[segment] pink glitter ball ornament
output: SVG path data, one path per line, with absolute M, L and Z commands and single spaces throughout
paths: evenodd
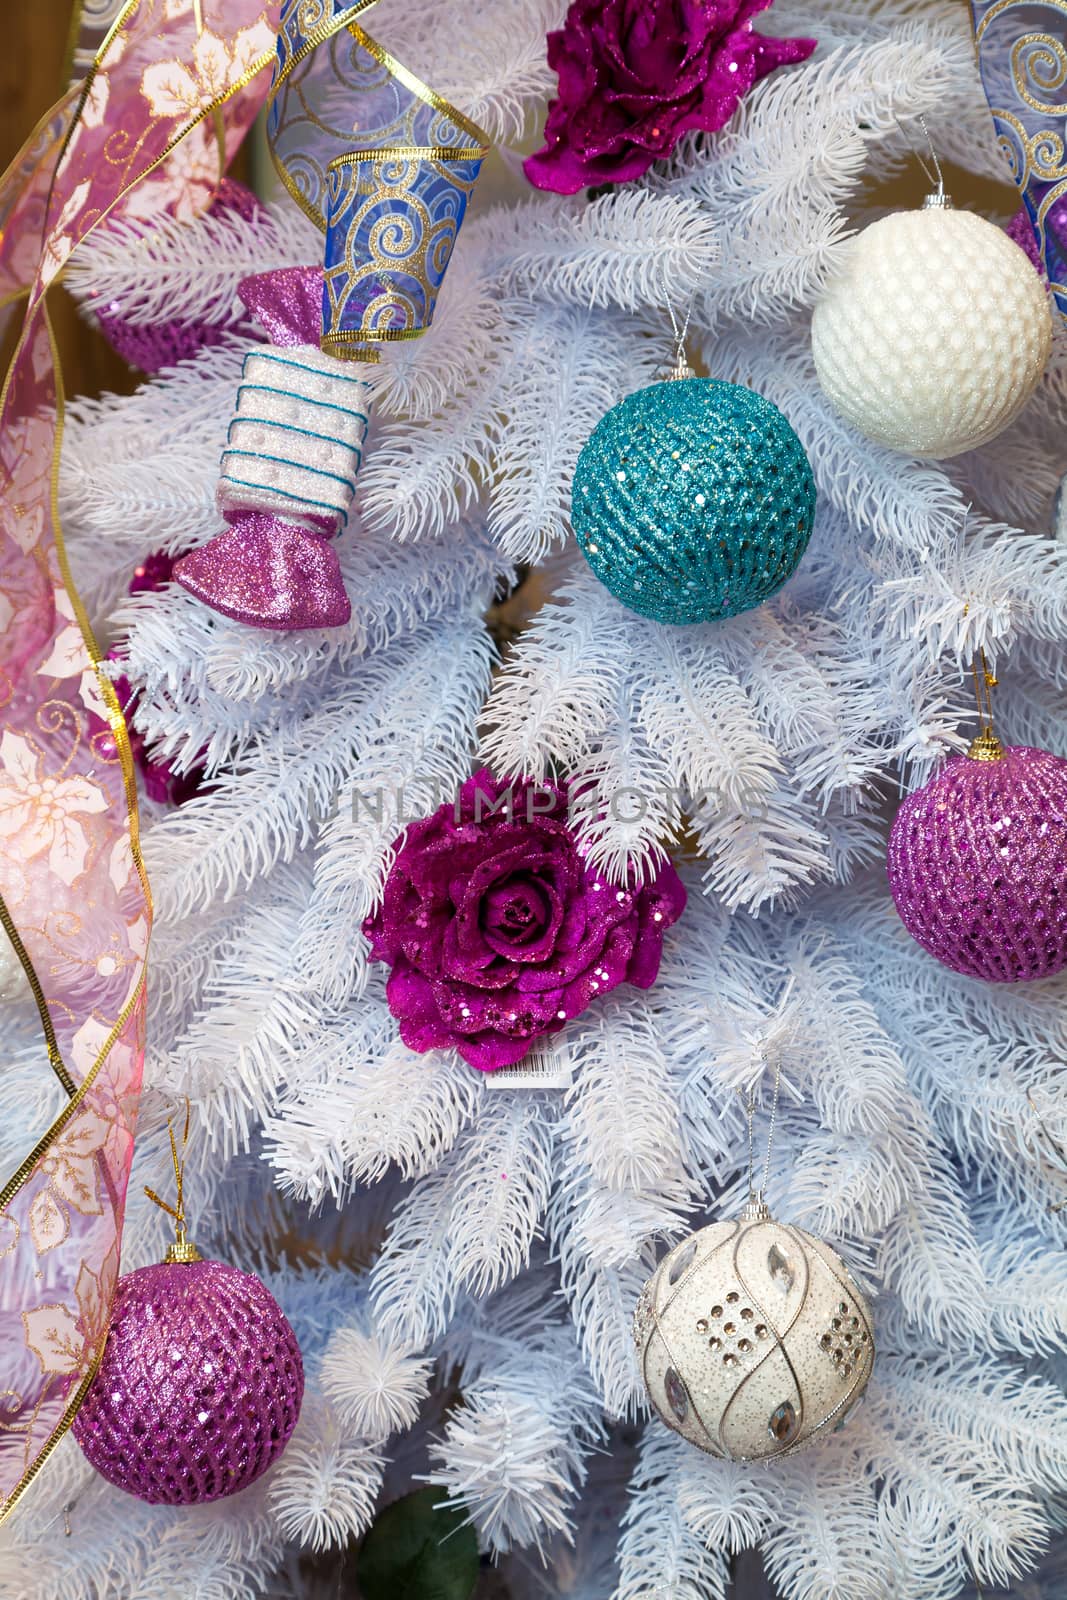
M 149 1504 L 202 1504 L 238 1492 L 258 1478 L 281 1454 L 298 1419 L 304 1386 L 302 1358 L 296 1338 L 280 1307 L 260 1279 L 219 1261 L 195 1259 L 195 1247 L 187 1246 L 184 1260 L 172 1250 L 164 1263 L 139 1269 L 120 1278 L 102 1364 L 73 1423 L 73 1432 L 90 1464 L 108 1481 Z
M 889 886 L 900 917 L 913 938 L 942 963 L 960 973 L 994 982 L 1020 982 L 1051 976 L 1067 966 L 1067 760 L 1036 748 L 1001 746 L 993 734 L 982 733 L 968 755 L 951 758 L 933 780 L 903 801 L 891 830 L 888 853 Z
M 1039 245 L 1026 208 L 1022 206 L 1005 226 L 1004 230 L 1008 235 L 1024 252 L 1041 278 L 1046 276 Z
M 85 303 L 112 347 L 129 366 L 149 374 L 195 356 L 203 349 L 220 343 L 229 329 L 247 329 L 247 319 L 242 311 L 220 322 L 200 320 L 189 322 L 166 318 L 146 323 L 131 321 L 118 300 L 97 303 L 91 299 Z M 249 224 L 264 216 L 264 208 L 254 193 L 236 180 L 226 177 L 221 180 L 218 190 L 208 209 L 210 215 L 232 214 Z

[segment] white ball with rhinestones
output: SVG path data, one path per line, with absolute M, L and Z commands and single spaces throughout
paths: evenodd
M 1047 289 L 1024 252 L 1000 228 L 970 212 L 933 207 L 890 215 L 869 226 L 843 248 L 842 266 L 812 316 L 812 345 L 819 382 L 837 412 L 874 442 L 920 458 L 945 459 L 984 444 L 1014 421 L 1035 390 L 1048 359 L 1053 331 Z
M 667 1426 L 710 1455 L 741 1461 L 775 1458 L 791 1453 L 840 1426 L 864 1391 L 875 1359 L 870 1307 L 844 1264 L 830 1247 L 799 1228 L 774 1221 L 759 1208 L 739 1220 L 714 1224 L 689 1237 L 665 1258 L 644 1288 L 634 1315 L 634 1337 L 650 1401 Z

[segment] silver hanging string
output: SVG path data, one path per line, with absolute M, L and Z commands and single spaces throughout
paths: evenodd
M 935 171 L 932 174 L 921 152 L 916 150 L 916 155 L 927 181 L 936 188 L 924 200 L 924 208 L 951 208 L 952 202 L 945 189 L 943 172 L 935 145 L 929 130 L 925 115 L 919 113 L 918 120 L 923 130 Z
M 779 1100 L 782 1069 L 781 1056 L 777 1057 L 762 1181 L 757 1189 L 754 1180 L 754 1122 L 756 1098 L 754 1089 L 749 1089 L 744 1098 L 748 1135 L 748 1205 L 754 1207 L 765 1205 L 765 1195 L 769 1182 L 771 1161 Z
M 683 354 L 685 341 L 690 323 L 695 299 L 695 293 L 690 295 L 684 322 L 680 332 L 673 304 L 668 301 L 668 310 L 675 339 L 676 353 L 679 357 Z
M 673 304 L 669 300 L 667 306 L 675 342 L 675 358 L 670 377 L 674 379 L 685 379 L 694 375 L 685 356 L 685 345 L 694 305 L 695 292 L 690 295 L 683 325 L 680 331 Z
M 932 185 L 936 184 L 937 192 L 940 196 L 944 195 L 944 182 L 943 175 L 936 149 L 924 114 L 919 114 L 918 119 L 929 147 L 930 154 L 935 168 L 936 177 L 932 174 L 921 153 L 916 150 L 916 155 L 927 179 Z

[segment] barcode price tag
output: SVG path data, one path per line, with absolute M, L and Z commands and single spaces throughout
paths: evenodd
M 568 1054 L 549 1045 L 534 1046 L 519 1062 L 484 1075 L 485 1086 L 495 1089 L 562 1089 L 570 1087 L 573 1081 L 573 1066 Z

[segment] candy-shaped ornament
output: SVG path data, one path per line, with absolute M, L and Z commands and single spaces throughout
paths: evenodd
M 216 501 L 228 527 L 175 563 L 174 580 L 218 612 L 253 626 L 281 630 L 339 626 L 350 620 L 351 607 L 331 540 L 347 520 L 368 425 L 371 384 L 355 367 L 319 350 L 323 277 L 321 268 L 287 268 L 244 280 L 238 290 L 244 304 L 270 334 L 271 345 L 253 345 L 247 353 L 221 463 Z
M 777 1222 L 757 1195 L 745 1207 L 739 1219 L 706 1226 L 669 1252 L 643 1290 L 634 1315 L 633 1334 L 648 1395 L 658 1415 L 668 1427 L 709 1454 L 739 1461 L 764 1460 L 789 1455 L 842 1423 L 865 1390 L 874 1362 L 874 1339 L 868 1303 L 843 1262 L 829 1246 L 798 1227 Z
M 628 396 L 602 419 L 581 451 L 573 481 L 571 518 L 577 541 L 594 574 L 616 599 L 635 612 L 663 623 L 693 624 L 732 616 L 763 604 L 793 574 L 808 544 L 814 521 L 816 493 L 812 471 L 802 445 L 786 418 L 772 403 L 741 385 L 695 377 L 680 357 L 671 377 Z
M 331 538 L 347 520 L 367 429 L 371 386 L 364 375 L 382 343 L 416 338 L 429 329 L 447 266 L 490 141 L 477 125 L 399 63 L 382 59 L 378 46 L 354 26 L 345 32 L 353 8 L 292 1 L 282 6 L 266 120 L 267 142 L 276 170 L 291 196 L 324 236 L 321 266 L 281 270 L 246 279 L 238 288 L 242 301 L 267 331 L 273 345 L 249 351 L 222 461 L 217 501 L 229 527 L 176 564 L 175 579 L 211 607 L 242 622 L 278 630 L 339 626 L 352 616 Z M 336 64 L 343 44 L 344 73 Z
M 1047 290 L 1024 250 L 1000 228 L 975 214 L 956 210 L 940 189 L 919 210 L 892 214 L 867 227 L 844 248 L 842 266 L 812 316 L 812 347 L 819 384 L 837 412 L 873 442 L 924 459 L 946 459 L 985 444 L 1015 420 L 1037 387 L 1049 355 L 1053 328 Z
M 950 758 L 930 782 L 904 800 L 894 820 L 888 846 L 888 878 L 893 901 L 908 932 L 927 951 L 955 971 L 991 982 L 1023 982 L 1050 976 L 1067 967 L 1067 760 L 1048 752 L 1023 746 L 1003 746 L 987 722 L 965 755 Z
M 259 1278 L 219 1261 L 203 1259 L 186 1234 L 182 1197 L 182 1167 L 175 1152 L 178 1187 L 177 1209 L 148 1194 L 176 1217 L 176 1237 L 162 1263 L 136 1270 L 119 1279 L 101 1364 L 71 1427 L 87 1460 L 104 1479 L 148 1504 L 199 1505 L 233 1494 L 253 1483 L 281 1455 L 298 1420 L 304 1388 L 303 1363 L 295 1334 L 273 1296 Z

